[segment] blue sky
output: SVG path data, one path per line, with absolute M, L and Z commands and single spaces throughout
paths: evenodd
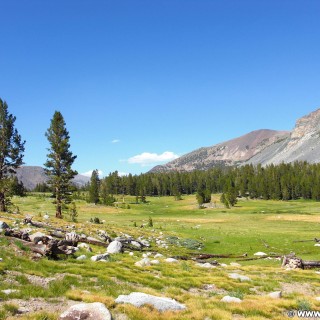
M 26 165 L 41 165 L 45 162 L 48 144 L 44 134 L 56 109 L 64 115 L 71 138 L 71 151 L 78 156 L 74 166 L 81 174 L 97 168 L 107 174 L 112 171 L 138 173 L 147 171 L 155 165 L 203 146 L 209 146 L 241 135 L 253 130 L 264 128 L 286 130 L 292 129 L 296 119 L 320 107 L 320 0 L 219 1 L 215 0 L 138 0 L 116 1 L 98 0 L 84 1 L 0 0 L 1 23 L 0 34 L 0 97 L 8 102 L 9 109 L 17 118 L 16 125 L 26 143 L 25 161 Z

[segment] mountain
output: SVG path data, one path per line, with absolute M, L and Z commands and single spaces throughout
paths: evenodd
M 43 168 L 39 166 L 22 166 L 16 170 L 16 173 L 18 180 L 22 182 L 25 188 L 29 190 L 33 190 L 37 184 L 42 183 L 46 183 L 48 179 L 45 173 Z M 83 186 L 90 181 L 90 178 L 86 176 L 81 175 L 77 174 L 74 178 L 72 182 L 75 185 L 79 187 Z
M 260 164 L 265 165 L 273 163 L 278 164 L 282 162 L 307 161 L 311 163 L 320 161 L 320 108 L 308 115 L 298 119 L 294 128 L 292 131 L 280 131 L 264 129 L 253 131 L 240 137 L 209 147 L 203 147 L 182 156 L 164 165 L 157 166 L 150 170 L 150 172 L 163 172 L 173 170 L 183 171 L 204 170 L 218 166 L 225 166 L 249 164 Z

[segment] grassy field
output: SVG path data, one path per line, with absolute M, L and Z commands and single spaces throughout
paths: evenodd
M 70 300 L 90 302 L 99 301 L 105 303 L 115 318 L 144 319 L 287 319 L 285 312 L 289 310 L 305 309 L 320 310 L 320 302 L 314 298 L 320 295 L 320 275 L 313 270 L 284 271 L 281 267 L 281 261 L 274 259 L 269 260 L 235 261 L 238 259 L 217 259 L 228 266 L 211 269 L 201 268 L 192 261 L 182 261 L 176 264 L 170 264 L 161 260 L 159 265 L 141 268 L 133 264 L 142 258 L 142 252 L 135 252 L 134 256 L 130 256 L 126 253 L 114 255 L 109 263 L 97 263 L 89 260 L 79 261 L 71 257 L 56 261 L 43 258 L 38 261 L 31 261 L 29 252 L 14 241 L 1 236 L 0 241 L 1 250 L 0 257 L 4 259 L 0 264 L 0 290 L 9 289 L 20 290 L 8 295 L 0 292 L 0 319 L 16 318 L 17 306 L 23 298 L 49 305 L 45 310 L 18 316 L 22 319 L 57 319 L 59 313 L 54 306 L 66 304 Z M 319 237 L 320 207 L 319 202 L 303 201 L 269 201 L 240 199 L 236 207 L 229 209 L 220 208 L 218 195 L 213 196 L 218 208 L 199 209 L 194 196 L 184 196 L 182 201 L 175 201 L 173 197 L 149 197 L 146 204 L 136 204 L 133 197 L 119 198 L 118 207 L 95 206 L 81 201 L 77 202 L 78 214 L 77 223 L 69 221 L 67 215 L 63 221 L 54 218 L 54 208 L 49 197 L 39 195 L 21 198 L 14 198 L 14 203 L 19 206 L 20 214 L 2 214 L 0 220 L 5 221 L 11 226 L 14 220 L 18 222 L 27 214 L 34 216 L 33 220 L 42 221 L 45 213 L 49 214 L 51 223 L 58 226 L 75 225 L 77 231 L 95 236 L 97 229 L 105 230 L 111 235 L 120 235 L 122 232 L 136 237 L 141 236 L 151 239 L 152 246 L 148 251 L 161 253 L 166 257 L 182 255 L 193 251 L 176 245 L 170 245 L 166 248 L 160 248 L 153 241 L 157 238 L 177 237 L 181 240 L 192 239 L 203 243 L 203 248 L 194 252 L 220 254 L 230 254 L 241 255 L 245 253 L 251 258 L 256 251 L 279 255 L 295 252 L 297 256 L 309 260 L 320 260 L 319 255 L 320 248 L 314 246 L 314 242 L 294 242 Z M 139 291 L 156 295 L 170 297 L 186 304 L 187 311 L 160 313 L 150 307 L 136 308 L 129 305 L 116 305 L 113 300 L 120 294 L 127 294 L 134 291 Z M 226 294 L 244 299 L 241 304 L 227 304 L 220 301 Z M 45 287 L 30 281 L 30 276 L 36 276 L 40 279 L 47 277 L 55 278 Z M 252 281 L 244 282 L 228 278 L 228 273 L 236 272 L 250 277 Z M 283 297 L 277 300 L 267 297 L 267 293 L 282 289 Z M 89 254 L 82 251 L 75 255 L 85 254 L 89 256 L 105 250 L 94 246 L 94 252 Z M 98 216 L 102 224 L 93 224 L 88 221 Z M 149 216 L 153 219 L 153 227 L 148 227 Z M 229 264 L 236 261 L 241 266 Z

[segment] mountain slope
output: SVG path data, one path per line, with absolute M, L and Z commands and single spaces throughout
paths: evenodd
M 29 190 L 33 190 L 37 184 L 42 183 L 46 183 L 48 179 L 45 173 L 43 168 L 39 166 L 22 166 L 16 170 L 16 173 L 18 180 L 22 182 L 25 188 Z M 82 175 L 76 175 L 72 182 L 75 185 L 79 187 L 83 186 L 87 183 L 89 182 L 90 178 Z
M 290 133 L 286 131 L 280 131 L 264 129 L 253 131 L 240 137 L 209 147 L 200 148 L 162 166 L 158 166 L 152 169 L 151 172 L 157 172 L 175 170 L 191 171 L 197 169 L 204 170 L 216 166 L 225 166 L 236 165 L 246 161 L 276 142 L 287 138 Z
M 282 162 L 305 161 L 312 163 L 320 162 L 320 109 L 319 109 L 297 120 L 295 127 L 288 138 L 281 142 L 263 150 L 262 152 L 249 160 L 248 162 L 255 164 L 260 163 L 263 165 L 272 164 L 278 164 Z
M 200 148 L 164 165 L 155 167 L 149 172 L 160 172 L 173 170 L 184 171 L 191 171 L 196 169 L 203 170 L 218 166 L 224 166 L 248 164 L 250 163 L 255 165 L 260 164 L 265 165 L 273 163 L 278 164 L 282 162 L 307 161 L 311 163 L 320 162 L 320 109 L 319 109 L 297 120 L 295 127 L 291 132 L 285 131 L 279 131 L 263 129 L 254 131 L 240 137 L 209 147 Z

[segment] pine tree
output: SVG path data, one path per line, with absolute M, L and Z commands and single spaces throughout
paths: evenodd
M 8 194 L 10 187 L 10 175 L 14 174 L 16 169 L 23 164 L 23 157 L 24 147 L 25 141 L 21 141 L 21 137 L 18 132 L 14 125 L 16 119 L 13 115 L 8 112 L 8 107 L 6 102 L 0 99 L 0 167 L 0 211 L 4 212 L 7 211 L 7 205 L 10 201 Z
M 93 170 L 91 177 L 89 191 L 89 202 L 97 204 L 99 201 L 99 188 L 100 182 L 99 177 L 98 170 Z
M 48 184 L 53 188 L 55 198 L 56 212 L 56 218 L 62 218 L 62 210 L 66 204 L 70 203 L 70 195 L 71 179 L 78 173 L 72 169 L 71 166 L 76 158 L 69 149 L 70 148 L 69 139 L 69 133 L 66 128 L 66 124 L 61 113 L 57 111 L 55 111 L 49 128 L 45 134 L 50 144 L 49 152 L 47 156 L 47 160 L 45 164 L 45 171 L 49 178 Z

